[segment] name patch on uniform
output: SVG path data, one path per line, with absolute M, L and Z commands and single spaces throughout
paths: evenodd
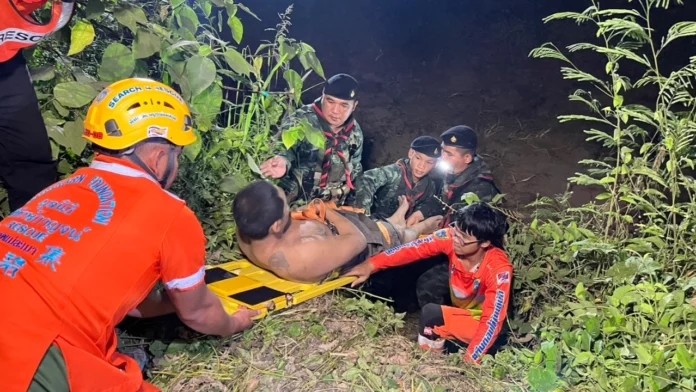
M 497 284 L 499 285 L 510 282 L 510 273 L 508 272 L 504 272 L 497 274 L 496 277 Z
M 400 250 L 406 248 L 417 247 L 422 244 L 427 243 L 429 243 L 433 241 L 432 237 L 424 237 L 411 242 L 394 247 L 389 249 L 384 252 L 387 256 L 391 256 Z

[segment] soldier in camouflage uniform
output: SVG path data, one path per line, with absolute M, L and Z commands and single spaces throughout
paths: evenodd
M 338 74 L 327 80 L 321 97 L 311 104 L 303 106 L 281 124 L 281 129 L 286 130 L 305 120 L 314 128 L 321 131 L 325 137 L 325 148 L 321 150 L 304 139 L 289 149 L 268 160 L 261 165 L 262 172 L 265 176 L 281 180 L 279 185 L 286 193 L 288 202 L 301 200 L 308 201 L 315 198 L 333 201 L 340 205 L 344 203 L 348 194 L 354 189 L 353 180 L 362 173 L 363 134 L 359 123 L 352 117 L 357 104 L 357 81 L 348 74 Z
M 442 210 L 442 206 L 435 196 L 440 194 L 440 182 L 430 174 L 441 154 L 441 145 L 438 139 L 428 136 L 422 136 L 413 140 L 408 151 L 408 158 L 400 159 L 395 163 L 366 171 L 363 175 L 356 180 L 354 200 L 349 204 L 363 209 L 375 218 L 383 219 L 394 214 L 399 206 L 399 196 L 405 196 L 409 203 L 409 210 L 406 214 L 407 220 L 407 225 L 418 223 L 426 218 L 440 214 Z
M 478 146 L 476 133 L 469 127 L 460 125 L 449 129 L 441 135 L 442 143 L 442 153 L 441 160 L 444 168 L 447 172 L 442 192 L 442 199 L 456 210 L 461 207 L 462 199 L 465 194 L 470 192 L 476 194 L 481 201 L 490 201 L 500 192 L 493 180 L 491 172 L 481 157 L 475 154 Z M 421 307 L 428 303 L 447 304 L 450 296 L 449 289 L 449 267 L 446 260 L 442 260 L 418 277 L 416 285 L 416 296 Z M 443 222 L 443 228 L 453 223 L 453 209 L 447 208 Z

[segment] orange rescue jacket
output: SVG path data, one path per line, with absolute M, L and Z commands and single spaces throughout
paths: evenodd
M 49 0 L 0 0 L 0 63 L 8 61 L 23 49 L 34 45 L 42 39 L 58 30 L 67 24 L 72 14 L 74 2 L 63 2 L 59 0 L 52 1 L 52 11 L 51 20 L 46 24 L 40 24 L 31 17 L 31 13 L 46 4 Z
M 496 340 L 505 322 L 509 305 L 513 268 L 505 252 L 498 248 L 492 248 L 487 251 L 482 262 L 476 270 L 472 272 L 465 269 L 454 251 L 454 235 L 451 227 L 437 231 L 433 234 L 382 252 L 369 260 L 376 270 L 399 266 L 441 254 L 447 255 L 449 260 L 450 284 L 450 292 L 452 301 L 455 306 L 464 309 L 477 309 L 482 311 L 478 330 L 469 344 L 466 355 L 471 360 L 478 362 Z
M 53 344 L 58 346 L 65 360 L 71 391 L 135 391 L 155 388 L 143 382 L 139 365 L 131 358 L 117 353 L 116 325 L 149 294 L 159 280 L 170 290 L 188 290 L 204 283 L 205 238 L 200 224 L 185 202 L 162 189 L 158 183 L 138 167 L 127 160 L 98 156 L 90 167 L 80 169 L 69 177 L 45 189 L 24 206 L 0 222 L 0 299 L 0 382 L 3 392 L 26 391 L 47 349 Z

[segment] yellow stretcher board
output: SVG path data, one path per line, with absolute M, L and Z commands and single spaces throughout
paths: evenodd
M 260 318 L 265 317 L 269 311 L 288 308 L 349 284 L 353 281 L 356 277 L 344 277 L 323 282 L 310 284 L 293 282 L 282 279 L 268 271 L 257 267 L 247 260 L 241 260 L 208 267 L 206 271 L 205 281 L 210 290 L 220 298 L 225 309 L 230 315 L 242 307 L 261 311 Z

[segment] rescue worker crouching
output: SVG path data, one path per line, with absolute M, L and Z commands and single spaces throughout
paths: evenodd
M 355 188 L 353 181 L 362 173 L 363 131 L 353 115 L 358 103 L 358 83 L 352 76 L 345 74 L 337 74 L 328 79 L 321 96 L 312 103 L 301 107 L 281 124 L 281 131 L 285 131 L 305 120 L 315 129 L 322 132 L 325 138 L 325 146 L 322 150 L 303 139 L 289 149 L 265 161 L 260 167 L 263 175 L 275 179 L 280 179 L 279 185 L 285 192 L 289 204 L 298 201 L 307 202 L 316 198 L 342 205 L 348 196 Z
M 50 390 L 55 391 L 123 391 L 156 390 L 154 386 L 144 382 L 138 364 L 131 358 L 118 353 L 115 326 L 127 316 L 148 317 L 176 312 L 184 324 L 201 333 L 228 336 L 250 327 L 257 312 L 244 309 L 230 316 L 224 310 L 220 301 L 205 285 L 205 237 L 200 223 L 185 202 L 167 191 L 176 177 L 183 147 L 195 141 L 189 108 L 175 91 L 164 84 L 146 79 L 127 79 L 109 85 L 92 102 L 85 121 L 84 137 L 94 145 L 97 155 L 89 167 L 79 169 L 69 177 L 47 188 L 0 223 L 0 296 L 6 300 L 0 301 L 0 364 L 0 377 L 4 391 Z M 159 280 L 164 284 L 165 291 L 152 291 Z
M 436 231 L 431 235 L 385 251 L 360 264 L 346 274 L 358 277 L 351 285 L 355 286 L 363 282 L 375 271 L 407 264 L 444 253 L 449 260 L 449 289 L 453 307 L 430 303 L 422 307 L 418 343 L 423 349 L 443 351 L 447 340 L 469 345 L 463 359 L 470 362 L 478 362 L 497 342 L 507 318 L 513 277 L 513 268 L 503 247 L 504 237 L 507 226 L 503 215 L 484 203 L 475 203 L 459 210 L 455 216 L 456 221 L 450 227 Z

